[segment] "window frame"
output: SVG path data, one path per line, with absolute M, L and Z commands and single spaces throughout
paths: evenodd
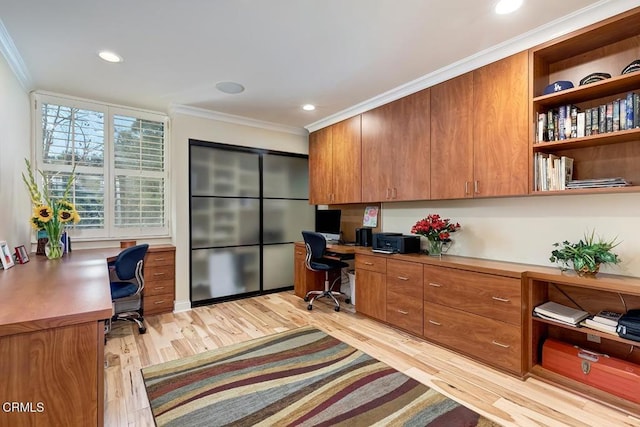
M 67 165 L 45 165 L 42 158 L 43 152 L 42 104 L 51 104 L 100 112 L 104 114 L 104 161 L 101 169 L 104 179 L 104 228 L 98 229 L 86 229 L 71 227 L 73 238 L 79 241 L 102 240 L 116 240 L 124 238 L 163 238 L 170 237 L 171 223 L 170 213 L 171 195 L 169 147 L 170 145 L 168 116 L 162 113 L 105 103 L 58 94 L 43 92 L 32 92 L 32 98 L 34 109 L 33 120 L 32 157 L 31 161 L 33 168 L 50 171 L 71 172 L 72 167 Z M 162 123 L 164 136 L 163 147 L 163 172 L 151 171 L 145 176 L 154 177 L 162 177 L 164 181 L 164 211 L 165 225 L 161 227 L 115 227 L 115 182 L 116 170 L 115 166 L 114 133 L 113 119 L 115 115 L 125 116 Z M 86 166 L 77 166 L 76 173 L 96 173 L 98 168 Z M 42 185 L 41 179 L 37 176 L 38 182 Z

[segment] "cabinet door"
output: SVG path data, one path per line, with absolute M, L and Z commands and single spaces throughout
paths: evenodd
M 394 119 L 397 121 L 396 104 L 392 102 L 366 112 L 362 114 L 362 202 L 370 202 L 385 201 L 391 199 L 392 175 L 393 168 L 390 164 L 390 157 L 396 143 L 392 132 Z
M 308 161 L 309 169 L 309 200 L 310 204 L 327 204 L 331 202 L 330 200 L 333 190 L 333 183 L 332 140 L 332 134 L 331 127 L 327 127 L 314 132 L 309 135 L 309 157 Z
M 361 188 L 362 184 L 361 177 L 361 117 L 359 115 L 338 123 L 331 126 L 332 136 L 332 166 L 331 175 L 333 179 L 333 187 L 331 203 L 356 203 L 361 202 Z
M 474 81 L 473 87 L 474 107 L 474 197 L 514 195 L 524 195 L 528 193 L 529 154 L 528 149 L 528 53 L 525 51 L 473 71 Z
M 356 275 L 356 311 L 382 321 L 386 321 L 386 274 L 362 269 L 358 269 Z
M 473 72 L 465 74 L 432 87 L 431 92 L 431 178 L 431 199 L 456 199 L 473 196 L 473 119 L 472 115 L 473 101 Z
M 295 295 L 301 298 L 305 297 L 306 293 L 312 290 L 324 290 L 324 272 L 315 272 L 307 269 L 305 262 L 306 254 L 306 249 L 304 243 L 295 243 L 294 248 L 294 291 Z

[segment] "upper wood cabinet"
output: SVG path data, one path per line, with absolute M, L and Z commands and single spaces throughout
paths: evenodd
M 528 52 L 522 52 L 473 71 L 474 123 L 473 127 L 474 153 L 474 197 L 521 195 L 528 194 L 529 186 L 528 111 Z
M 362 114 L 362 202 L 417 200 L 430 199 L 430 123 L 430 89 L 426 89 L 366 112 Z
M 528 126 L 527 122 L 528 88 L 528 56 L 523 52 L 488 65 L 435 86 L 431 88 L 431 199 L 451 199 L 473 197 L 523 195 L 528 193 Z
M 340 204 L 361 202 L 361 118 L 359 115 L 311 133 L 309 137 L 309 180 L 310 186 L 309 199 L 311 204 Z
M 473 111 L 473 73 L 471 72 L 431 87 L 431 199 L 439 199 L 473 197 Z

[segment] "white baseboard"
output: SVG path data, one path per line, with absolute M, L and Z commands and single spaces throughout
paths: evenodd
M 185 300 L 181 301 L 175 301 L 174 304 L 174 313 L 183 312 L 191 310 L 191 302 L 188 300 Z

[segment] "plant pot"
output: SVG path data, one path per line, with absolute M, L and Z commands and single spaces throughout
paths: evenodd
M 588 266 L 584 266 L 580 269 L 576 269 L 576 272 L 579 276 L 584 277 L 596 277 L 597 273 L 599 272 L 600 264 L 596 264 L 595 269 L 591 270 Z

